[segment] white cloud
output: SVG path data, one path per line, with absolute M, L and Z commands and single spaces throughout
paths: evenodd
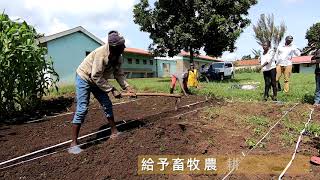
M 296 3 L 305 1 L 303 0 L 284 0 L 282 1 L 288 4 Z
M 110 30 L 114 30 L 122 28 L 122 27 L 126 25 L 122 23 L 122 22 L 114 20 L 105 20 L 107 21 L 103 21 L 101 24 L 101 26 L 103 29 Z
M 126 47 L 133 47 L 132 42 L 130 39 L 125 37 L 125 41 L 127 41 L 125 43 Z
M 5 10 L 5 13 L 12 17 L 20 17 L 28 22 L 29 24 L 34 25 L 39 33 L 44 33 L 47 35 L 78 26 L 82 26 L 101 38 L 105 36 L 106 32 L 112 29 L 120 30 L 132 22 L 132 13 L 133 5 L 138 1 L 136 0 L 83 0 L 11 0 L 9 1 L 0 1 L 0 10 Z
M 238 59 L 237 54 L 238 53 L 234 53 L 227 52 L 223 53 L 223 54 L 221 58 L 222 59 L 226 61 L 234 61 Z
M 112 11 L 116 11 L 120 12 L 127 11 L 133 6 L 134 0 L 110 0 L 106 1 L 102 0 L 89 0 L 91 1 L 85 0 L 57 0 L 53 1 L 49 0 L 45 2 L 42 0 L 23 0 L 26 8 L 31 10 L 40 9 L 44 12 L 51 13 L 65 13 L 77 15 L 81 15 L 82 16 L 87 14 L 88 13 L 96 13 L 96 14 L 108 12 Z
M 48 31 L 47 35 L 53 34 L 59 32 L 67 30 L 70 28 L 68 25 L 62 22 L 57 18 L 53 18 L 51 22 L 52 24 L 48 30 Z

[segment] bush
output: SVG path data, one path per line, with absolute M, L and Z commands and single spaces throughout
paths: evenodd
M 245 73 L 259 73 L 260 72 L 258 68 L 243 68 L 239 69 L 236 69 L 235 72 L 236 74 Z
M 50 87 L 52 86 L 56 87 L 56 83 L 58 80 L 58 75 L 54 70 L 52 61 L 46 58 L 47 49 L 44 47 L 38 46 L 36 40 L 38 35 L 36 31 L 32 26 L 28 25 L 25 21 L 21 23 L 10 20 L 7 14 L 0 14 L 0 47 L 1 51 L 0 56 L 0 97 L 1 101 L 0 108 L 0 119 L 13 115 L 13 113 L 31 111 L 38 105 L 42 97 L 48 92 Z M 50 74 L 50 77 L 44 75 L 47 73 Z

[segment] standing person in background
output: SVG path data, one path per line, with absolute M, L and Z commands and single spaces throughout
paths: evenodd
M 261 54 L 259 58 L 261 65 L 260 69 L 262 69 L 265 83 L 264 98 L 265 101 L 267 101 L 269 97 L 269 91 L 272 85 L 273 92 L 273 96 L 271 97 L 273 101 L 277 101 L 277 97 L 276 70 L 276 66 L 274 58 L 274 52 L 271 48 L 271 44 L 270 42 L 266 42 L 262 44 L 263 48 L 263 52 Z
M 315 73 L 316 87 L 314 103 L 314 106 L 319 107 L 320 105 L 320 69 L 319 65 L 320 61 L 320 49 L 316 51 L 314 55 L 311 59 L 311 63 L 315 63 L 316 65 Z M 311 162 L 313 162 L 315 164 L 320 165 L 320 156 L 314 156 L 312 157 L 311 158 Z
M 194 68 L 194 64 L 192 64 L 194 63 L 190 64 L 190 69 L 188 71 L 188 87 L 193 87 L 197 88 L 199 84 L 198 80 L 199 74 L 198 75 L 198 70 Z
M 284 77 L 284 92 L 287 93 L 289 92 L 289 82 L 292 71 L 292 58 L 295 54 L 295 56 L 300 56 L 301 52 L 292 44 L 293 40 L 293 37 L 291 36 L 287 36 L 285 39 L 285 45 L 278 48 L 276 52 L 277 67 L 276 68 L 277 73 L 276 78 L 277 83 L 279 84 L 279 81 L 283 73 Z M 281 91 L 281 87 L 279 85 L 278 90 Z
M 316 88 L 315 93 L 314 105 L 318 107 L 320 104 L 320 69 L 319 65 L 320 61 L 320 50 L 317 50 L 314 55 L 311 59 L 311 62 L 316 64 L 315 75 Z
M 208 69 L 207 65 L 208 66 L 207 64 L 203 65 L 202 65 L 199 71 L 200 74 L 199 81 L 203 81 L 203 80 L 207 82 L 208 84 L 209 82 L 209 80 L 207 76 Z

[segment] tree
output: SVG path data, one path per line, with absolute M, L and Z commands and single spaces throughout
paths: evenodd
M 257 0 L 236 0 L 232 1 L 226 0 L 160 0 L 155 2 L 153 7 L 150 6 L 148 0 L 140 0 L 140 2 L 134 6 L 134 22 L 139 25 L 142 31 L 150 33 L 150 37 L 154 42 L 148 47 L 154 54 L 162 56 L 168 55 L 171 57 L 179 53 L 183 50 L 190 52 L 190 61 L 193 62 L 193 54 L 195 53 L 199 54 L 199 51 L 202 47 L 207 54 L 216 57 L 221 56 L 223 51 L 233 51 L 235 48 L 235 41 L 243 30 L 250 22 L 246 17 L 248 14 L 248 9 L 253 5 L 257 3 Z
M 252 59 L 250 54 L 248 55 L 246 55 L 241 58 L 243 60 L 251 60 Z
M 255 59 L 258 59 L 259 58 L 261 54 L 261 50 L 253 49 L 252 48 L 252 52 L 253 54 Z
M 256 25 L 253 25 L 253 29 L 255 34 L 255 38 L 256 38 L 258 44 L 262 46 L 263 43 L 267 42 L 271 43 L 271 44 L 273 48 L 277 48 L 279 45 L 279 44 L 283 38 L 285 33 L 287 29 L 286 25 L 285 25 L 283 21 L 280 25 L 281 26 L 276 26 L 274 22 L 274 14 L 266 16 L 265 14 L 261 14 L 259 19 Z
M 306 54 L 311 53 L 311 54 L 315 51 L 319 49 L 320 49 L 320 22 L 315 24 L 309 29 L 308 28 L 306 35 L 306 39 L 308 40 L 308 44 L 307 47 L 305 47 L 303 51 L 305 55 Z
M 35 29 L 25 22 L 16 22 L 9 19 L 8 15 L 4 14 L 0 14 L 0 75 L 0 98 L 1 102 L 0 107 L 0 120 L 11 115 L 15 112 L 22 112 L 31 111 L 39 104 L 40 100 L 50 87 L 58 81 L 58 74 L 54 71 L 52 62 L 46 58 L 47 49 L 37 45 L 36 38 L 38 35 Z M 51 77 L 45 76 L 45 72 L 51 74 Z

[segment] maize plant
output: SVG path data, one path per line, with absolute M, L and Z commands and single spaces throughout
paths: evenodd
M 36 30 L 25 22 L 17 22 L 9 19 L 8 15 L 2 13 L 0 16 L 0 51 L 1 49 L 0 58 L 0 98 L 1 102 L 0 107 L 0 120 L 8 117 L 14 115 L 14 113 L 21 113 L 31 111 L 39 104 L 41 99 L 49 90 L 52 86 L 56 87 L 56 82 L 59 80 L 58 75 L 53 68 L 53 64 L 50 58 L 46 58 L 47 49 L 37 44 L 37 34 Z M 51 76 L 44 76 L 48 73 Z

